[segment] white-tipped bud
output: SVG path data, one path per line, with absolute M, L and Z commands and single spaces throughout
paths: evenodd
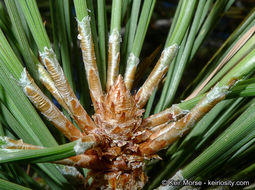
M 49 48 L 45 46 L 44 49 L 44 51 L 43 52 L 39 52 L 39 54 L 43 62 L 44 62 L 45 58 L 50 59 L 56 59 L 56 56 L 52 48 Z
M 220 87 L 217 85 L 207 94 L 207 97 L 208 101 L 211 101 L 215 99 L 221 98 L 221 97 L 226 95 L 229 91 L 228 92 L 229 87 L 228 86 L 224 86 Z
M 176 55 L 178 51 L 179 47 L 177 44 L 174 44 L 164 49 L 161 55 L 161 60 L 160 58 L 161 63 L 165 65 L 169 65 L 169 64 Z
M 24 89 L 25 87 L 30 85 L 31 83 L 31 81 L 29 80 L 26 68 L 24 68 L 21 74 L 20 78 L 18 82 L 20 86 Z
M 113 30 L 109 37 L 109 42 L 112 43 L 120 43 L 122 40 L 120 33 L 116 27 L 114 30 L 113 28 Z
M 78 27 L 79 26 L 82 31 L 82 34 L 84 34 L 84 36 L 87 36 L 91 34 L 90 21 L 91 20 L 90 16 L 85 16 L 80 22 L 77 18 Z
M 136 68 L 137 66 L 138 65 L 140 60 L 139 59 L 139 58 L 132 53 L 130 53 L 130 54 L 127 61 L 127 65 L 134 65 Z
M 95 146 L 95 142 L 91 141 L 92 142 L 89 142 L 85 141 L 87 142 L 82 142 L 82 139 L 79 139 L 75 142 L 77 142 L 75 146 L 74 145 L 74 150 L 76 153 L 76 155 L 82 154 L 87 150 L 93 147 L 94 144 Z
M 125 77 L 124 79 L 126 87 L 130 90 L 132 87 L 133 82 L 135 77 L 135 73 L 138 65 L 139 63 L 139 58 L 137 57 L 132 53 L 130 53 L 130 54 L 127 61 L 127 65 L 125 73 Z

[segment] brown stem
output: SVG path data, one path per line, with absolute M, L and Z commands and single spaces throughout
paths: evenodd
M 96 155 L 91 155 L 81 154 L 79 155 L 67 158 L 62 160 L 54 161 L 54 163 L 59 164 L 71 166 L 85 168 L 96 170 L 100 170 L 105 169 L 105 167 L 102 161 L 100 161 Z
M 25 143 L 24 143 L 22 139 L 18 140 L 16 140 L 6 137 L 2 137 L 6 144 L 1 146 L 3 147 L 1 148 L 12 149 L 22 149 L 27 150 L 31 149 L 34 150 L 39 149 L 43 149 L 44 147 L 33 145 Z
M 56 87 L 52 79 L 46 69 L 40 64 L 37 65 L 38 69 L 39 77 L 40 81 L 54 97 L 63 108 L 71 114 L 71 111 L 70 113 L 69 109 L 61 96 Z
M 136 103 L 137 101 L 137 106 L 140 108 L 144 107 L 152 93 L 164 76 L 168 70 L 169 65 L 171 61 L 172 61 L 176 54 L 178 49 L 178 47 L 175 43 L 174 45 L 170 46 L 163 51 L 159 60 L 149 76 L 141 88 L 140 88 L 135 97 Z
M 125 84 L 127 88 L 127 89 L 131 90 L 132 88 L 132 87 L 134 80 L 137 67 L 139 63 L 139 58 L 137 57 L 132 53 L 131 53 L 128 58 L 127 63 L 127 65 L 125 73 L 125 77 L 124 78 Z
M 139 148 L 141 153 L 144 155 L 148 155 L 153 154 L 173 143 L 173 142 L 179 138 L 191 128 L 207 113 L 219 102 L 224 99 L 230 86 L 225 86 L 221 87 L 215 86 L 189 113 L 182 118 L 176 122 L 171 123 L 162 129 L 159 130 L 153 133 L 147 141 L 141 144 Z
M 96 128 L 96 126 L 93 121 L 81 105 L 70 86 L 66 78 L 62 69 L 59 64 L 55 54 L 52 49 L 49 49 L 45 47 L 45 48 L 44 52 L 40 52 L 40 56 L 41 60 L 49 73 L 59 93 L 68 107 L 71 113 L 79 126 L 84 132 L 88 134 L 88 133 Z
M 107 92 L 111 89 L 110 88 L 114 83 L 119 73 L 119 69 L 120 51 L 120 44 L 121 38 L 118 30 L 116 29 L 114 29 L 109 38 L 109 42 L 108 57 L 108 61 L 107 78 L 107 82 L 106 86 Z
M 148 129 L 150 130 L 151 129 L 156 126 L 163 124 L 167 122 L 175 121 L 186 114 L 187 114 L 187 111 L 183 110 L 181 110 L 178 106 L 174 105 L 169 108 L 159 113 L 152 115 L 149 117 L 144 119 L 139 130 Z
M 41 113 L 59 130 L 69 139 L 72 141 L 81 138 L 83 135 L 59 110 L 43 93 L 35 83 L 26 70 L 24 68 L 24 70 L 21 76 L 20 82 L 23 88 L 24 93 L 25 93 L 30 100 Z
M 98 70 L 97 66 L 93 39 L 91 31 L 90 22 L 90 18 L 91 17 L 87 16 L 82 19 L 82 21 L 78 21 L 78 28 L 79 32 L 78 39 L 80 39 L 80 44 L 82 52 L 83 60 L 86 72 L 88 82 L 89 86 L 90 94 L 95 110 L 97 109 L 97 104 L 100 103 L 103 96 L 103 92 L 102 89 Z

